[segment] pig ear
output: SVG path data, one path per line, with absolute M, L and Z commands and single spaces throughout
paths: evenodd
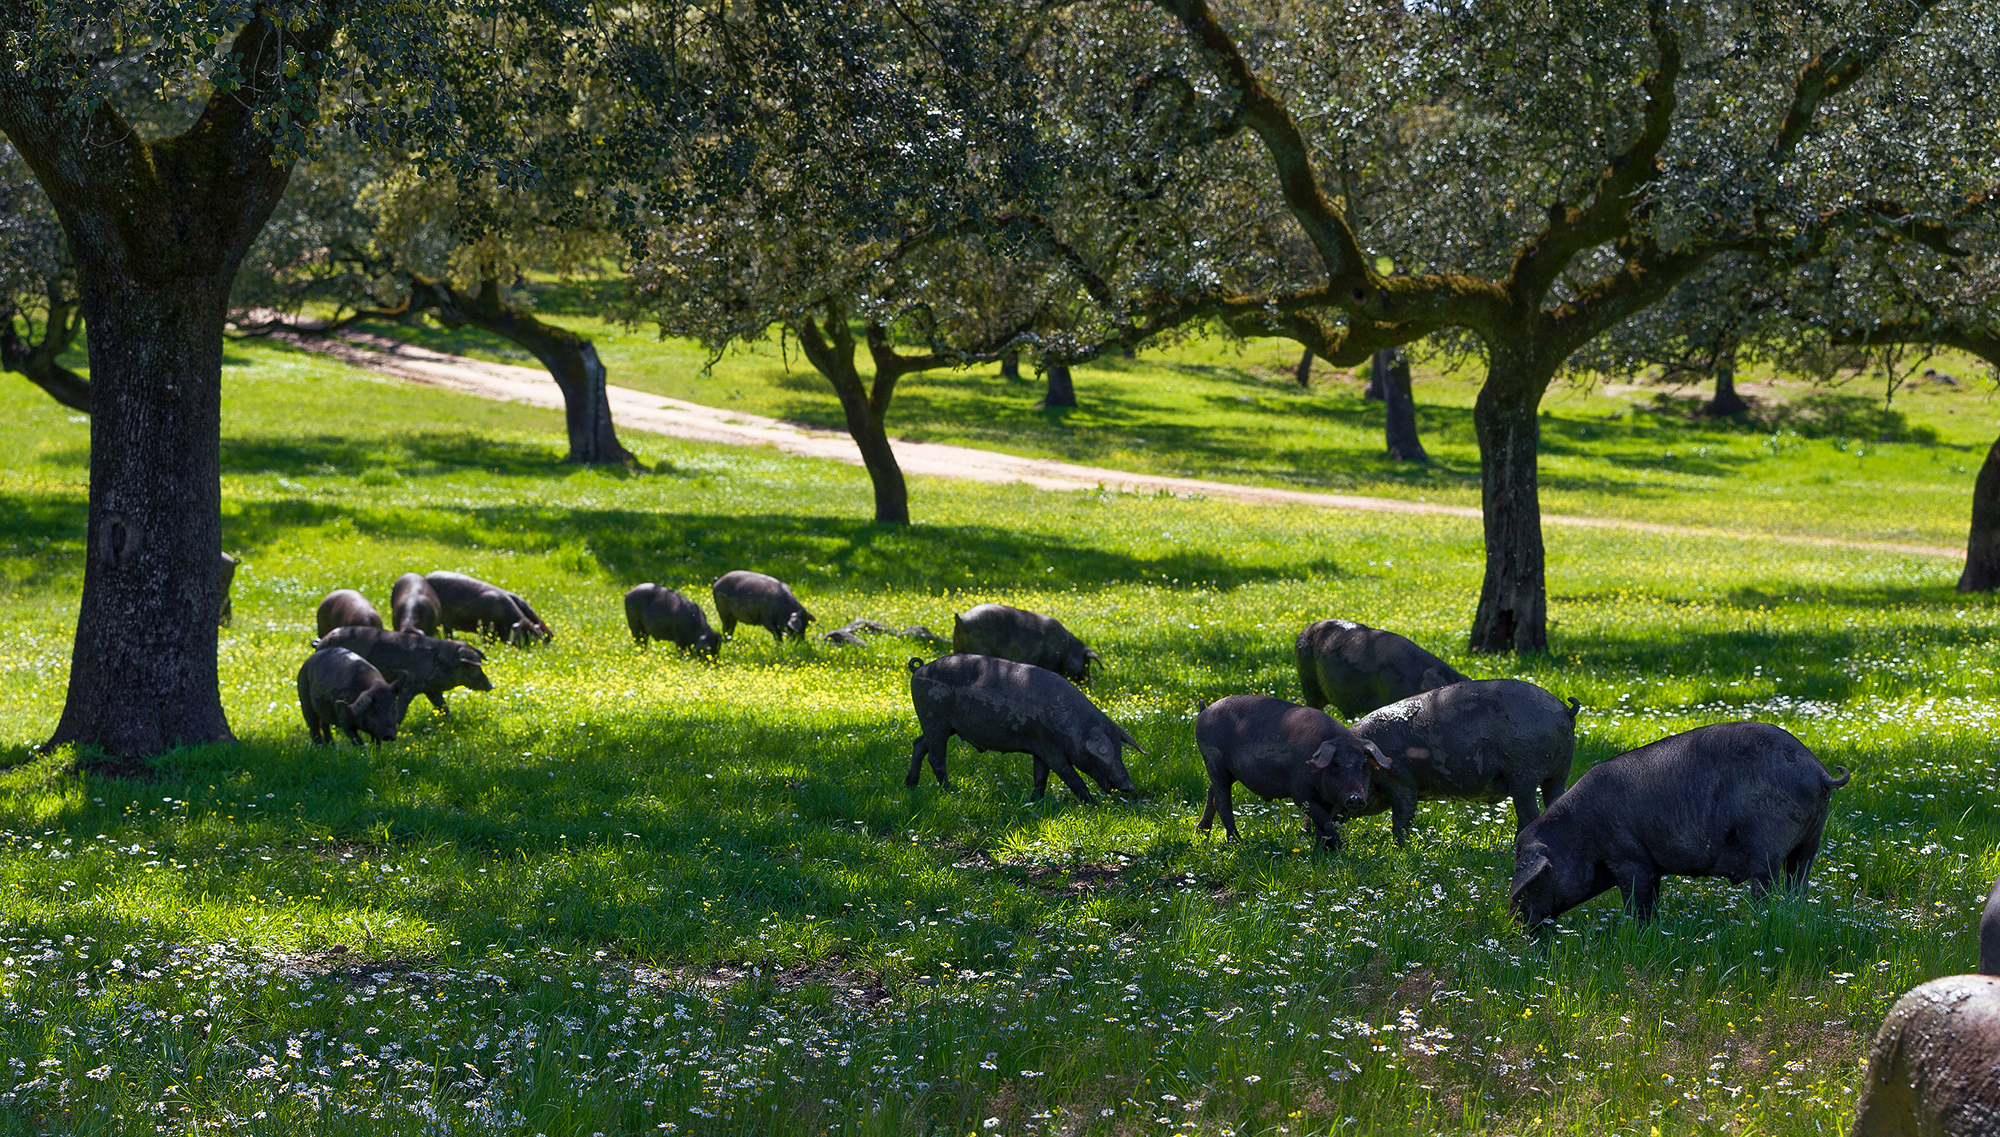
M 1085 659 L 1098 662 L 1101 658 L 1095 650 L 1086 647 L 1085 652 Z
M 345 728 L 353 725 L 354 718 L 353 714 L 352 703 L 336 701 L 333 706 L 333 717 L 337 725 Z
M 1118 730 L 1124 744 L 1130 746 L 1141 754 L 1150 756 L 1148 752 L 1144 750 L 1130 732 L 1121 726 Z
M 1362 744 L 1371 756 L 1372 764 L 1381 769 L 1394 769 L 1393 760 L 1382 751 L 1376 744 L 1371 741 L 1363 739 Z
M 1337 748 L 1332 741 L 1322 742 L 1309 761 L 1309 765 L 1316 770 L 1325 770 L 1331 765 L 1337 753 Z
M 1537 879 L 1552 869 L 1552 862 L 1545 856 L 1538 856 L 1525 867 L 1524 875 L 1520 875 L 1511 885 L 1509 892 L 1510 899 L 1518 895 Z
M 1086 739 L 1085 748 L 1088 752 L 1102 760 L 1111 761 L 1118 758 L 1118 744 L 1101 728 L 1093 728 Z

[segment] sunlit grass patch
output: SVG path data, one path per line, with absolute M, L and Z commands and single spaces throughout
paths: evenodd
M 244 561 L 222 647 L 224 705 L 241 742 L 175 752 L 148 779 L 67 773 L 73 754 L 33 755 L 60 710 L 80 571 L 84 429 L 24 385 L 5 391 L 0 640 L 0 1132 L 631 1133 L 1820 1133 L 1844 1127 L 1866 1040 L 1891 1000 L 1918 981 L 1971 967 L 1976 907 L 1996 869 L 1992 600 L 1954 594 L 1955 566 L 1929 558 L 1551 528 L 1552 653 L 1533 659 L 1473 657 L 1462 649 L 1481 567 L 1473 522 L 920 481 L 911 528 L 873 527 L 860 471 L 762 453 L 645 441 L 676 473 L 643 475 L 563 469 L 556 416 L 370 381 L 316 358 L 248 346 L 228 374 L 224 535 Z M 1292 805 L 1236 794 L 1243 841 L 1194 831 L 1207 783 L 1191 730 L 1198 704 L 1238 690 L 1296 695 L 1292 640 L 1303 623 L 1331 614 L 1402 630 L 1473 675 L 1517 675 L 1582 701 L 1578 768 L 1696 724 L 1748 716 L 1782 724 L 1855 780 L 1838 794 L 1811 890 L 1760 900 L 1720 882 L 1668 880 L 1655 923 L 1639 927 L 1603 897 L 1535 940 L 1508 918 L 1511 804 L 1427 803 L 1404 851 L 1378 816 L 1350 823 L 1341 853 L 1312 849 Z M 915 732 L 904 663 L 923 648 L 888 636 L 856 649 L 742 633 L 713 665 L 629 640 L 619 593 L 649 579 L 703 600 L 712 577 L 741 566 L 788 578 L 827 629 L 859 615 L 948 633 L 953 612 L 990 598 L 1054 613 L 1106 656 L 1090 692 L 1151 754 L 1129 756 L 1139 794 L 1082 807 L 1059 787 L 1032 803 L 1030 759 L 951 747 L 952 791 L 901 785 Z M 450 716 L 416 705 L 397 740 L 377 748 L 308 745 L 292 685 L 320 595 L 350 585 L 381 602 L 399 571 L 459 568 L 523 591 L 556 629 L 552 645 L 487 648 L 496 691 L 450 693 Z

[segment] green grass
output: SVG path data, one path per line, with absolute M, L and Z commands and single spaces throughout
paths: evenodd
M 1897 394 L 1894 421 L 1884 424 L 1876 379 L 1859 379 L 1825 392 L 1786 380 L 1768 397 L 1779 411 L 1757 426 L 1692 421 L 1683 402 L 1655 403 L 1660 390 L 1559 384 L 1546 399 L 1539 481 L 1546 512 L 1791 534 L 1963 546 L 1974 475 L 2000 427 L 2000 414 L 1983 366 L 1954 356 L 1936 364 L 1966 381 L 1961 388 L 1922 384 Z M 1040 383 L 1002 380 L 996 366 L 909 376 L 900 382 L 889 418 L 893 435 L 1153 473 L 1477 506 L 1480 470 L 1471 417 L 1480 374 L 1476 363 L 1447 369 L 1435 360 L 1416 368 L 1419 425 L 1434 463 L 1418 468 L 1383 458 L 1382 404 L 1365 401 L 1349 372 L 1318 365 L 1319 386 L 1305 393 L 1291 381 L 1297 349 L 1283 341 L 1196 340 L 1131 361 L 1109 358 L 1077 370 L 1078 410 L 1036 411 Z M 596 316 L 618 300 L 615 286 L 549 287 L 538 300 L 546 316 L 592 337 L 615 383 L 668 396 L 838 429 L 845 424 L 832 388 L 793 349 L 787 354 L 776 339 L 732 350 L 707 374 L 703 349 Z M 482 332 L 384 326 L 376 329 L 450 351 L 534 366 L 533 358 Z
M 222 646 L 223 700 L 240 743 L 177 751 L 147 780 L 63 772 L 71 755 L 33 755 L 59 713 L 81 567 L 87 427 L 24 383 L 0 384 L 0 916 L 0 1133 L 796 1134 L 1821 1133 L 1845 1131 L 1866 1043 L 1893 998 L 1922 980 L 1972 968 L 1977 907 L 1999 863 L 1991 598 L 1956 596 L 1948 560 L 1567 529 L 1549 531 L 1553 653 L 1540 659 L 1470 657 L 1461 649 L 1481 570 L 1474 522 L 916 481 L 911 528 L 873 527 L 860 470 L 759 452 L 628 438 L 670 476 L 564 469 L 558 416 L 369 378 L 314 356 L 238 344 L 225 371 L 225 536 L 244 562 Z M 1507 806 L 1430 803 L 1407 850 L 1393 848 L 1382 817 L 1353 823 L 1341 854 L 1303 848 L 1292 807 L 1238 798 L 1245 839 L 1232 845 L 1193 831 L 1205 785 L 1190 726 L 1197 702 L 1240 690 L 1294 694 L 1290 640 L 1306 621 L 1336 613 L 1398 628 L 1475 675 L 1519 675 L 1584 702 L 1577 769 L 1676 729 L 1744 716 L 1780 723 L 1855 778 L 1838 794 L 1811 892 L 1759 902 L 1719 882 L 1669 881 L 1652 925 L 1622 919 L 1612 894 L 1568 915 L 1546 942 L 1523 935 L 1504 911 L 1512 822 Z M 1152 754 L 1131 759 L 1139 800 L 1081 807 L 1062 792 L 1030 805 L 1028 759 L 952 748 L 954 791 L 901 786 L 914 730 L 899 640 L 851 650 L 741 636 L 714 667 L 629 643 L 618 593 L 644 579 L 691 591 L 732 566 L 785 576 L 828 628 L 857 615 L 937 627 L 977 600 L 1006 600 L 1057 614 L 1107 658 L 1093 694 Z M 310 747 L 291 688 L 321 594 L 356 585 L 380 602 L 401 570 L 462 569 L 523 591 L 557 630 L 551 646 L 489 649 L 493 693 L 454 692 L 448 719 L 415 706 L 401 738 L 378 748 Z M 1698 514 L 1716 501 L 1663 482 L 1662 501 Z

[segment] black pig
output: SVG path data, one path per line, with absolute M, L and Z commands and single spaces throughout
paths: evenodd
M 1831 776 L 1804 745 L 1780 727 L 1752 721 L 1703 726 L 1612 758 L 1589 770 L 1538 818 L 1517 832 L 1510 907 L 1530 928 L 1616 886 L 1638 919 L 1650 918 L 1663 875 L 1722 877 L 1766 892 L 1782 872 L 1786 884 L 1803 887 L 1818 850 L 1833 790 L 1848 783 L 1846 770 Z
M 1460 682 L 1382 707 L 1352 724 L 1355 736 L 1373 743 L 1393 764 L 1347 760 L 1340 771 L 1346 817 L 1391 811 L 1393 839 L 1399 848 L 1405 844 L 1419 801 L 1450 798 L 1495 801 L 1510 796 L 1517 815 L 1517 829 L 1537 818 L 1536 789 L 1545 809 L 1563 793 L 1573 758 L 1576 702 L 1567 705 L 1535 684 L 1509 679 Z
M 906 785 L 918 785 L 925 755 L 940 785 L 947 785 L 946 751 L 953 733 L 979 750 L 1026 753 L 1034 758 L 1035 799 L 1043 798 L 1051 769 L 1083 802 L 1094 800 L 1078 771 L 1088 774 L 1105 791 L 1134 792 L 1134 786 L 1121 758 L 1123 745 L 1145 753 L 1128 731 L 1111 720 L 1069 681 L 1045 669 L 985 655 L 953 653 L 927 664 L 916 658 L 910 659 L 912 697 L 921 732 L 915 743 Z
M 954 617 L 953 653 L 988 655 L 1042 667 L 1077 683 L 1089 682 L 1089 665 L 1100 657 L 1052 616 L 987 602 Z
M 361 745 L 360 732 L 364 731 L 379 742 L 394 739 L 407 701 L 402 695 L 400 674 L 392 681 L 359 655 L 341 647 L 316 649 L 298 671 L 297 687 L 302 713 L 315 744 L 331 744 L 333 727 L 338 727 L 355 745 Z
M 1340 848 L 1338 821 L 1344 806 L 1338 774 L 1341 769 L 1378 764 L 1386 766 L 1389 761 L 1375 745 L 1359 738 L 1323 711 L 1272 697 L 1248 694 L 1225 697 L 1202 709 L 1196 721 L 1196 739 L 1210 779 L 1205 810 L 1197 829 L 1206 832 L 1219 812 L 1228 838 L 1238 838 L 1232 807 L 1232 786 L 1238 782 L 1267 801 L 1290 797 L 1306 815 L 1306 840 L 1320 839 L 1328 850 Z
M 1381 707 L 1446 685 L 1463 682 L 1468 678 L 1403 636 L 1346 620 L 1328 619 L 1312 624 L 1301 632 L 1294 646 L 1304 703 L 1323 709 L 1330 701 L 1344 718 L 1352 720 Z
M 1984 907 L 1980 925 L 1979 974 L 2000 976 L 2000 878 L 1997 878 Z
M 379 612 L 360 592 L 352 589 L 340 589 L 328 594 L 319 604 L 316 613 L 317 634 L 324 635 L 338 626 L 355 626 L 383 628 L 383 621 Z
M 400 705 L 398 719 L 418 694 L 424 695 L 438 712 L 449 714 L 443 693 L 460 685 L 475 691 L 489 691 L 494 688 L 481 665 L 486 657 L 472 645 L 411 632 L 401 632 L 361 627 L 341 627 L 314 641 L 315 648 L 342 647 L 362 657 L 384 674 L 398 673 L 404 676 L 399 688 Z
M 240 563 L 239 559 L 223 551 L 220 555 L 219 567 L 220 603 L 218 618 L 219 626 L 229 626 L 233 619 L 233 606 L 231 596 L 231 589 L 236 570 Z
M 552 639 L 552 632 L 521 596 L 483 581 L 456 572 L 436 571 L 425 577 L 440 603 L 439 628 L 447 635 L 460 630 L 473 631 L 517 645 Z
M 643 647 L 651 638 L 672 642 L 684 651 L 691 649 L 711 659 L 716 657 L 722 637 L 711 628 L 702 609 L 677 591 L 648 582 L 634 587 L 623 596 L 628 626 L 636 642 Z
M 802 640 L 807 625 L 816 621 L 815 617 L 803 606 L 785 583 L 767 575 L 745 570 L 727 572 L 712 583 L 712 593 L 723 635 L 731 637 L 738 622 L 766 628 L 780 642 L 788 635 Z
M 1984 975 L 1955 975 L 1934 980 L 1908 991 L 1891 1009 L 1874 1040 L 1856 1108 L 1852 1137 L 1987 1137 L 2000 1132 L 2000 979 Z
M 400 575 L 392 586 L 391 605 L 391 622 L 396 630 L 402 632 L 417 632 L 434 637 L 439 634 L 442 608 L 438 595 L 423 575 L 411 572 Z

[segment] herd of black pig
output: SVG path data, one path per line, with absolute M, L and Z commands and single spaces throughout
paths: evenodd
M 1234 694 L 1200 707 L 1194 735 L 1210 780 L 1200 831 L 1220 816 L 1229 839 L 1237 838 L 1231 795 L 1237 783 L 1266 800 L 1290 799 L 1304 812 L 1306 839 L 1338 850 L 1341 821 L 1388 811 L 1395 845 L 1404 846 L 1421 800 L 1512 800 L 1517 822 L 1510 908 L 1531 929 L 1616 886 L 1637 918 L 1650 918 L 1664 876 L 1720 877 L 1762 893 L 1777 885 L 1803 887 L 1819 849 L 1833 791 L 1848 783 L 1845 769 L 1830 773 L 1797 738 L 1773 724 L 1733 721 L 1700 727 L 1613 757 L 1569 785 L 1578 705 L 1523 680 L 1471 680 L 1400 634 L 1331 618 L 1304 628 L 1295 645 L 1303 705 L 1264 695 Z M 909 661 L 912 700 L 920 726 L 905 784 L 917 785 L 926 758 L 940 785 L 948 784 L 945 753 L 953 734 L 977 749 L 1031 755 L 1037 799 L 1053 771 L 1080 800 L 1092 800 L 1085 776 L 1106 791 L 1134 792 L 1122 750 L 1147 751 L 1081 691 L 1099 655 L 1052 617 L 985 603 L 956 616 L 950 655 Z M 392 740 L 410 701 L 422 693 L 442 712 L 447 689 L 491 690 L 479 649 L 446 637 L 463 630 L 520 645 L 553 639 L 547 624 L 519 594 L 459 573 L 404 574 L 392 587 L 390 631 L 365 596 L 343 588 L 320 603 L 315 650 L 297 676 L 302 711 L 315 742 L 331 742 L 331 730 Z M 1980 975 L 1947 977 L 1919 987 L 1900 1000 L 1877 1035 L 1854 1133 L 2000 1134 L 2000 979 L 2000 881 L 1982 919 Z M 740 623 L 799 639 L 815 619 L 782 580 L 734 570 L 711 586 L 721 633 L 713 630 L 698 602 L 649 582 L 624 594 L 628 627 L 637 643 L 659 640 L 712 659 Z M 851 628 L 889 629 L 859 620 L 827 638 L 854 643 Z M 1330 703 L 1352 724 L 1346 726 L 1323 710 Z

